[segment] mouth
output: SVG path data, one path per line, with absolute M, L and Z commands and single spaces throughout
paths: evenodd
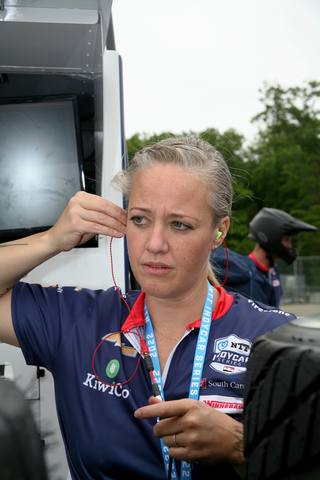
M 149 273 L 155 275 L 162 275 L 166 274 L 173 269 L 169 266 L 163 263 L 157 262 L 146 262 L 142 265 L 144 269 L 144 270 Z

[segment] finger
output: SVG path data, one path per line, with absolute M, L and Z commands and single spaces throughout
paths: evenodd
M 117 237 L 123 237 L 126 233 L 126 226 L 122 222 L 117 219 L 107 215 L 105 213 L 91 210 L 82 209 L 78 214 L 80 219 L 84 222 L 82 226 L 86 233 L 89 233 L 105 235 Z
M 95 195 L 89 194 L 85 192 L 78 192 L 69 202 L 66 211 L 66 213 L 71 222 L 74 222 L 75 228 L 85 233 L 98 234 L 120 237 L 124 236 L 126 232 L 126 212 L 120 207 L 107 200 Z M 84 221 L 86 223 L 79 223 L 80 220 Z
M 74 197 L 81 205 L 84 209 L 101 213 L 103 218 L 110 217 L 115 219 L 125 226 L 127 222 L 127 215 L 125 210 L 119 206 L 102 197 L 84 192 L 78 192 Z
M 166 419 L 172 417 L 181 416 L 187 413 L 189 409 L 188 403 L 184 400 L 173 400 L 175 401 L 162 402 L 160 401 L 159 403 L 139 408 L 135 413 L 135 417 L 141 419 L 149 419 L 158 417 Z
M 159 399 L 152 396 L 152 397 L 149 398 L 149 405 L 152 405 L 160 403 L 162 400 Z
M 92 221 L 86 221 L 81 218 L 81 222 L 78 222 L 77 227 L 74 232 L 74 235 L 80 237 L 82 242 L 86 239 L 89 239 L 96 235 L 100 235 L 118 238 L 121 238 L 126 234 L 110 226 L 106 226 Z
M 171 457 L 177 460 L 187 460 L 185 461 L 190 462 L 193 460 L 189 460 L 190 456 L 192 452 L 188 447 L 183 444 L 183 434 L 176 434 L 175 441 L 176 439 L 176 445 L 173 440 L 173 435 L 163 437 L 163 441 L 165 445 L 169 447 L 169 452 L 168 452 L 170 456 Z
M 175 433 L 168 435 L 166 435 L 162 437 L 164 444 L 170 448 L 176 448 L 174 449 L 185 447 L 184 442 L 183 434 L 179 432 L 180 433 Z

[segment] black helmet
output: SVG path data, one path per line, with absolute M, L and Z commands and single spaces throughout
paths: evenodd
M 250 223 L 250 229 L 249 238 L 259 243 L 266 252 L 273 254 L 283 259 L 287 264 L 291 264 L 295 259 L 297 255 L 296 251 L 285 247 L 281 242 L 283 234 L 292 235 L 298 234 L 301 231 L 316 231 L 317 227 L 311 225 L 300 220 L 281 210 L 270 208 L 262 208 Z

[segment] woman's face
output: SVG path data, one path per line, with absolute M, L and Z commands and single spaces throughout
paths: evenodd
M 191 294 L 196 295 L 207 283 L 207 264 L 210 251 L 217 242 L 215 238 L 218 233 L 218 228 L 213 227 L 212 213 L 207 203 L 208 187 L 198 178 L 187 172 L 177 165 L 169 164 L 167 165 L 155 165 L 140 173 L 136 176 L 131 193 L 128 208 L 127 238 L 129 254 L 132 269 L 136 278 L 146 294 L 162 298 L 181 299 Z

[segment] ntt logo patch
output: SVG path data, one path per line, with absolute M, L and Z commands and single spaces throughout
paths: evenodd
M 246 367 L 251 349 L 252 343 L 247 339 L 242 339 L 235 335 L 230 335 L 230 336 L 221 338 L 216 340 L 214 346 L 213 358 L 210 367 L 214 370 L 227 375 L 231 375 L 241 373 L 246 371 Z

